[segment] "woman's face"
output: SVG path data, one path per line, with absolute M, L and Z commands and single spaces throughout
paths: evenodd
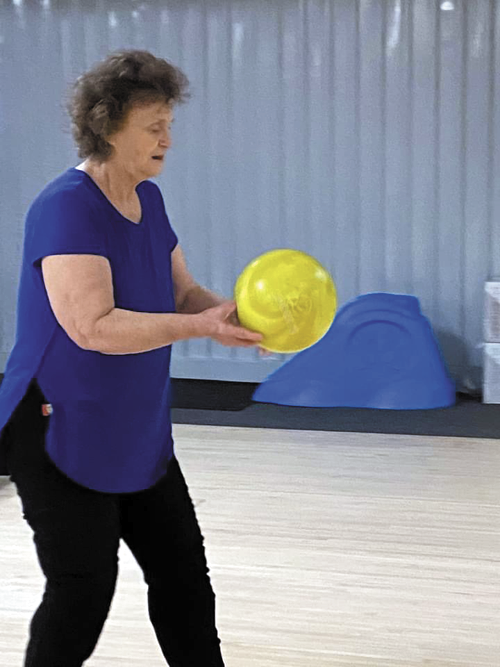
M 126 119 L 124 127 L 106 140 L 115 148 L 111 161 L 115 164 L 119 165 L 139 181 L 156 176 L 162 171 L 166 151 L 171 147 L 171 125 L 174 120 L 173 115 L 174 111 L 171 105 L 161 102 L 132 107 Z

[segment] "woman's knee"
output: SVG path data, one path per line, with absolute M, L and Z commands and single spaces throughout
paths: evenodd
M 118 572 L 117 564 L 113 566 L 108 566 L 96 571 L 69 571 L 50 574 L 47 578 L 45 594 L 46 598 L 57 600 L 58 605 L 69 612 L 73 609 L 77 609 L 80 613 L 93 614 L 91 613 L 106 614 L 114 594 Z

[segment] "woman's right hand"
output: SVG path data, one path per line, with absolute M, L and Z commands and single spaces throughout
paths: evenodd
M 219 343 L 226 346 L 235 347 L 256 347 L 263 338 L 262 334 L 247 329 L 238 324 L 236 311 L 237 307 L 235 302 L 228 300 L 217 306 L 205 310 L 197 315 L 203 323 L 203 327 L 207 332 L 207 336 Z

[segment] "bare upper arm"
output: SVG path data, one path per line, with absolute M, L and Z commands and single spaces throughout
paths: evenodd
M 197 283 L 189 271 L 187 265 L 183 251 L 178 243 L 172 253 L 172 275 L 174 290 L 175 301 L 177 310 L 181 306 L 184 301 L 189 290 L 196 287 Z
M 44 257 L 41 264 L 43 277 L 50 304 L 58 322 L 72 340 L 81 347 L 86 349 L 96 322 L 115 307 L 113 290 L 111 266 L 108 259 L 102 256 L 82 254 L 72 254 L 70 255 L 53 255 Z

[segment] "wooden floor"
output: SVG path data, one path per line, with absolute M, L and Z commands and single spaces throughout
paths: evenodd
M 500 667 L 500 440 L 476 440 L 176 425 L 175 431 L 177 454 L 187 480 L 205 538 L 211 576 L 217 598 L 218 625 L 227 667 Z M 6 481 L 0 487 L 0 667 L 21 667 L 29 620 L 40 601 L 43 584 L 28 526 L 24 523 L 13 485 Z M 118 585 L 109 618 L 89 667 L 156 667 L 165 664 L 147 617 L 146 592 L 141 573 L 127 548 L 122 544 Z

